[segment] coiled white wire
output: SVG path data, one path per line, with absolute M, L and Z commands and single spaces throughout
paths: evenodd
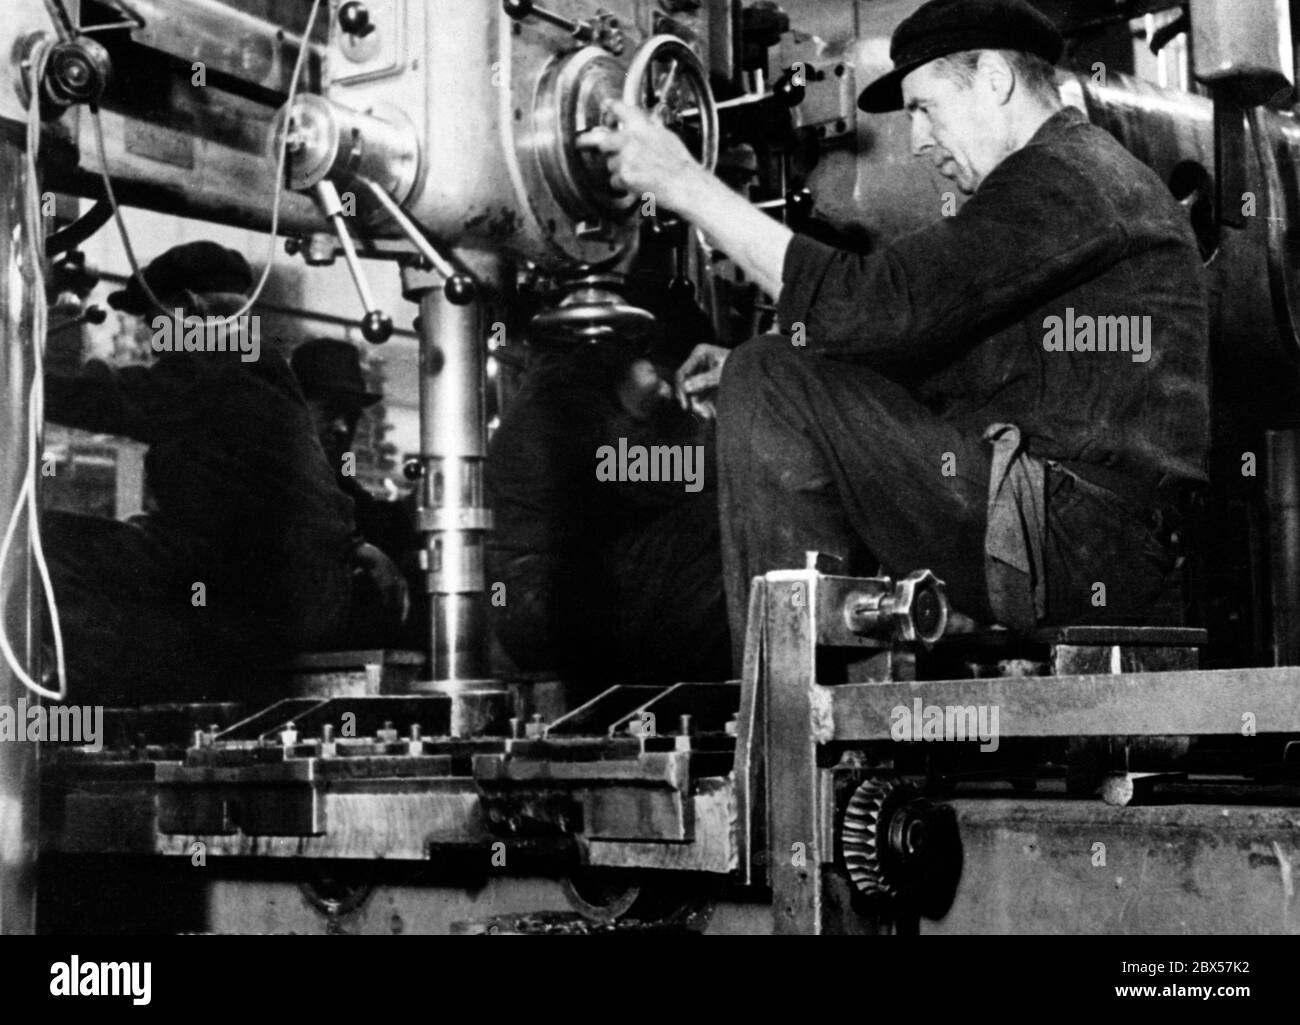
M 285 105 L 286 117 L 282 127 L 272 205 L 268 257 L 253 294 L 239 310 L 223 320 L 228 325 L 238 322 L 258 301 L 267 283 L 277 251 L 278 228 L 288 146 L 288 113 L 292 108 L 321 0 L 313 0 L 306 27 L 302 35 Z M 165 308 L 144 278 L 118 205 L 107 167 L 106 151 L 98 106 L 91 104 L 91 114 L 101 176 L 132 274 L 139 283 L 146 296 L 156 309 L 169 319 L 174 316 L 174 310 Z
M 27 538 L 49 611 L 55 651 L 57 691 L 44 687 L 29 675 L 12 648 L 2 615 L 0 619 L 0 649 L 10 669 L 26 688 L 41 697 L 60 702 L 66 695 L 66 670 L 62 632 L 52 583 L 41 540 L 37 494 L 38 438 L 42 433 L 44 394 L 43 358 L 48 324 L 48 312 L 43 271 L 43 237 L 37 161 L 41 130 L 39 87 L 51 44 L 44 40 L 34 48 L 30 58 L 31 75 L 26 140 L 26 167 L 24 196 L 25 234 L 29 252 L 30 285 L 35 293 L 31 320 L 33 376 L 29 396 L 27 433 L 28 439 L 28 460 L 22 484 L 0 546 L 0 592 L 7 608 L 9 595 L 4 581 L 12 543 L 24 510 L 27 514 Z
M 0 544 L 0 599 L 8 606 L 5 576 L 13 541 L 24 510 L 27 514 L 27 539 L 49 611 L 55 651 L 57 691 L 43 686 L 27 672 L 12 647 L 2 614 L 0 618 L 0 651 L 12 672 L 29 691 L 55 702 L 66 698 L 66 664 L 62 632 L 54 591 L 41 541 L 37 480 L 38 455 L 37 440 L 44 426 L 44 383 L 43 360 L 48 324 L 48 312 L 43 271 L 43 237 L 38 170 L 38 154 L 41 134 L 40 87 L 52 41 L 42 40 L 34 47 L 29 58 L 29 99 L 26 132 L 25 233 L 30 251 L 31 286 L 34 292 L 32 335 L 33 378 L 29 395 L 28 422 L 28 460 L 21 487 Z M 139 281 L 148 299 L 166 316 L 172 316 L 144 280 L 108 174 L 106 151 L 98 106 L 90 106 L 102 180 L 133 276 Z M 259 299 L 267 283 L 275 256 L 287 150 L 287 116 L 279 149 L 270 230 L 269 256 L 253 294 L 240 310 L 226 318 L 229 324 L 246 314 Z M 321 1 L 314 0 L 293 70 L 285 110 L 291 110 Z

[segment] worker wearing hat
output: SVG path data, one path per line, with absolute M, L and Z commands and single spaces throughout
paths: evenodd
M 317 441 L 311 416 L 287 362 L 269 346 L 250 361 L 226 351 L 165 352 L 150 364 L 113 367 L 92 359 L 77 373 L 46 373 L 46 418 L 72 427 L 128 437 L 148 445 L 144 473 L 154 509 L 127 522 L 48 510 L 42 525 L 68 657 L 69 699 L 111 705 L 251 696 L 272 679 L 282 659 L 299 651 L 334 647 L 345 631 L 351 603 L 352 504 L 338 488 Z M 252 286 L 252 273 L 240 253 L 207 241 L 175 246 L 150 263 L 140 275 L 164 308 L 156 311 L 139 278 L 133 278 L 108 300 L 114 308 L 143 317 L 146 325 L 178 308 L 187 316 L 222 319 L 240 311 Z
M 329 338 L 318 338 L 307 341 L 293 350 L 291 366 L 312 411 L 319 438 L 332 467 L 340 474 L 344 454 L 350 452 L 360 418 L 366 409 L 381 401 L 383 395 L 368 390 L 362 373 L 359 354 L 354 346 L 347 342 Z
M 141 316 L 155 312 L 144 286 L 157 297 L 177 297 L 190 290 L 200 294 L 248 295 L 253 283 L 252 272 L 245 258 L 239 252 L 210 241 L 196 241 L 176 246 L 166 251 L 144 268 L 140 277 L 131 276 L 122 289 L 110 293 L 108 300 L 110 306 L 119 311 Z
M 307 401 L 316 433 L 339 488 L 353 501 L 357 532 L 354 565 L 357 587 L 373 587 L 373 595 L 355 594 L 349 647 L 392 646 L 402 642 L 401 627 L 409 612 L 409 588 L 397 566 L 420 545 L 407 504 L 377 499 L 357 480 L 353 447 L 360 419 L 366 410 L 383 400 L 382 394 L 369 390 L 365 382 L 358 352 L 353 344 L 333 338 L 315 338 L 301 344 L 292 353 L 290 364 Z
M 897 27 L 890 44 L 894 69 L 864 89 L 858 105 L 870 114 L 907 110 L 913 154 L 969 199 L 955 214 L 938 186 L 933 225 L 858 253 L 842 252 L 767 217 L 699 167 L 677 137 L 632 106 L 611 104 L 621 126 L 594 129 L 580 141 L 606 154 L 615 185 L 655 199 L 696 225 L 777 300 L 781 334 L 754 339 L 730 351 L 698 348 L 677 373 L 681 400 L 696 403 L 717 388 L 723 546 L 733 632 L 743 623 L 748 583 L 754 575 L 803 565 L 807 549 L 838 556 L 846 572 L 933 570 L 946 581 L 954 606 L 978 620 L 1021 627 L 1060 622 L 1150 622 L 1177 615 L 1178 516 L 1204 475 L 1208 451 L 1208 335 L 1206 289 L 1196 241 L 1184 212 L 1159 177 L 1078 110 L 1063 106 L 1053 76 L 1064 42 L 1050 21 L 1023 0 L 930 0 Z M 1075 314 L 1087 319 L 1146 316 L 1150 337 L 1116 351 L 1099 351 L 1091 334 L 1067 341 L 1051 325 L 1076 324 Z

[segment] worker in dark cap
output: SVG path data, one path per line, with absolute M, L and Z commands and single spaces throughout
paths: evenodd
M 318 438 L 340 489 L 353 500 L 359 545 L 354 553 L 358 575 L 375 583 L 375 600 L 355 602 L 350 647 L 384 647 L 401 643 L 400 629 L 409 611 L 409 589 L 397 563 L 416 549 L 419 543 L 409 508 L 402 503 L 378 500 L 358 482 L 353 447 L 359 422 L 365 411 L 382 400 L 382 394 L 367 389 L 356 346 L 341 340 L 317 337 L 302 344 L 293 351 L 290 364 L 306 398 Z
M 970 198 L 954 215 L 937 200 L 933 225 L 862 254 L 843 252 L 793 232 L 750 206 L 697 165 L 677 137 L 628 104 L 612 104 L 620 129 L 596 128 L 582 140 L 606 153 L 616 187 L 655 194 L 658 204 L 688 218 L 778 300 L 779 334 L 749 341 L 730 351 L 701 347 L 679 371 L 677 385 L 685 401 L 698 402 L 718 388 L 722 524 L 732 627 L 743 622 L 747 584 L 753 575 L 803 565 L 807 549 L 837 556 L 845 572 L 931 568 L 946 582 L 955 607 L 974 619 L 1022 628 L 1062 622 L 1152 622 L 1178 613 L 1179 520 L 1204 476 L 1208 449 L 1208 337 L 1206 287 L 1196 241 L 1185 212 L 1159 178 L 1078 110 L 1062 106 L 1053 69 L 1064 43 L 1050 21 L 1023 0 L 931 0 L 898 26 L 890 44 L 894 70 L 865 88 L 858 103 L 866 112 L 908 111 L 914 153 Z
M 238 252 L 209 241 L 196 241 L 175 246 L 150 263 L 142 272 L 144 281 L 156 297 L 179 297 L 189 290 L 218 295 L 247 295 L 253 284 L 252 274 L 246 259 Z M 108 301 L 114 309 L 142 316 L 155 313 L 140 279 L 132 276 L 122 289 L 109 294 Z
M 286 360 L 269 348 L 250 360 L 248 346 L 210 346 L 245 304 L 253 282 L 249 266 L 238 252 L 200 241 L 168 250 L 145 268 L 143 278 L 163 307 L 158 311 L 136 279 L 109 298 L 114 308 L 139 316 L 159 355 L 151 364 L 116 368 L 91 360 L 77 374 L 46 374 L 46 418 L 76 428 L 128 437 L 149 445 L 144 467 L 154 509 L 126 523 L 54 511 L 45 514 L 42 527 L 68 659 L 69 698 L 111 704 L 253 696 L 288 654 L 336 645 L 347 626 L 352 590 L 353 512 L 321 450 L 306 402 Z M 165 347 L 155 343 L 176 312 L 201 327 L 187 347 Z M 256 319 L 236 323 L 242 332 L 257 332 Z

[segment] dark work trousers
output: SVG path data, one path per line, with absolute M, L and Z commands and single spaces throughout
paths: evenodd
M 691 496 L 650 522 L 606 545 L 602 554 L 608 591 L 603 595 L 608 639 L 614 650 L 619 676 L 628 682 L 651 684 L 725 679 L 728 675 L 729 645 L 722 573 L 716 492 L 703 492 Z
M 64 641 L 70 702 L 122 705 L 210 699 L 238 700 L 260 694 L 282 659 L 294 650 L 293 641 L 277 622 L 256 612 L 256 603 L 216 581 L 212 569 L 139 524 L 48 510 L 42 517 L 42 534 Z M 342 630 L 341 615 L 346 615 L 348 581 L 344 571 L 336 582 L 307 581 L 291 615 L 296 622 L 314 622 L 324 641 L 331 630 Z M 46 671 L 52 669 L 52 637 L 47 616 L 45 628 Z M 194 583 L 205 583 L 204 604 L 195 606 Z
M 809 353 L 782 336 L 763 336 L 734 349 L 724 368 L 719 401 L 719 467 L 723 557 L 735 665 L 741 665 L 749 581 L 777 569 L 803 568 L 808 550 L 840 558 L 835 572 L 860 575 L 881 571 L 896 576 L 928 568 L 945 582 L 952 607 L 979 622 L 992 623 L 984 561 L 991 451 L 979 430 L 966 431 L 933 413 L 900 384 L 863 365 Z M 1046 551 L 1049 622 L 1123 622 L 1138 619 L 1154 597 L 1166 593 L 1174 560 L 1147 523 L 1148 515 L 1098 487 L 1065 473 L 1049 473 Z M 1096 582 L 1106 583 L 1105 606 L 1094 605 Z
M 580 704 L 616 684 L 661 685 L 687 681 L 714 681 L 729 678 L 731 657 L 723 582 L 716 492 L 702 492 L 623 532 L 561 569 L 565 576 L 543 592 L 531 590 L 522 573 L 507 605 L 493 608 L 497 635 L 520 669 L 557 671 L 570 689 L 570 702 Z

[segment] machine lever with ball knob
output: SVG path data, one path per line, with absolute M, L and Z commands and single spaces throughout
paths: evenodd
M 581 44 L 594 43 L 619 56 L 626 46 L 619 21 L 615 16 L 604 12 L 599 13 L 595 19 L 579 21 L 564 17 L 538 6 L 531 0 L 503 0 L 503 9 L 507 16 L 517 21 L 532 17 L 561 29 L 568 33 Z
M 361 182 L 367 187 L 415 247 L 427 264 L 443 278 L 446 298 L 455 305 L 466 305 L 475 298 L 476 288 L 473 278 L 457 269 L 450 261 L 439 252 L 389 193 L 373 180 L 362 178 Z
M 391 317 L 379 310 L 359 259 L 355 246 L 346 224 L 342 203 L 336 188 L 328 178 L 323 178 L 313 188 L 313 192 L 324 213 L 334 227 L 346 263 L 353 279 L 366 312 L 361 324 L 362 336 L 373 345 L 387 341 L 393 333 L 393 323 Z

